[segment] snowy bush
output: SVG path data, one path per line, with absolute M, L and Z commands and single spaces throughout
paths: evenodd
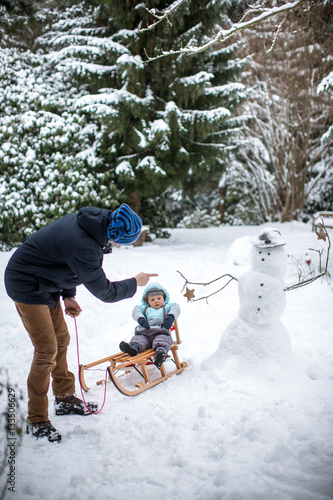
M 209 214 L 207 209 L 196 209 L 192 214 L 183 218 L 177 225 L 178 228 L 199 228 L 218 227 L 220 224 L 220 214 L 218 210 L 214 209 Z
M 4 63 L 0 69 L 0 77 L 3 83 L 0 90 L 0 221 L 2 228 L 1 248 L 10 248 L 20 243 L 34 231 L 53 220 L 84 205 L 90 204 L 108 207 L 115 203 L 117 192 L 108 173 L 101 169 L 101 160 L 97 158 L 96 152 L 100 130 L 97 125 L 90 124 L 86 116 L 75 111 L 68 83 L 53 71 L 46 57 L 15 49 L 0 49 L 1 58 Z

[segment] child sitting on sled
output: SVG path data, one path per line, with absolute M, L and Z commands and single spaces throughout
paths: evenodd
M 135 328 L 135 334 L 132 338 L 129 343 L 122 341 L 119 346 L 120 350 L 132 356 L 134 356 L 148 348 L 151 347 L 156 351 L 155 365 L 159 368 L 166 359 L 166 356 L 171 347 L 173 342 L 169 331 L 172 326 L 174 321 L 180 315 L 180 306 L 176 303 L 170 303 L 170 298 L 166 289 L 157 283 L 151 283 L 145 288 L 140 305 L 135 306 L 132 312 L 132 318 L 140 324 Z

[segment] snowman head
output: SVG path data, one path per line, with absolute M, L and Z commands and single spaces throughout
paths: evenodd
M 253 246 L 251 254 L 251 267 L 253 271 L 264 273 L 268 275 L 283 279 L 286 273 L 287 265 L 287 256 L 283 246 L 287 243 L 282 237 L 280 232 L 273 228 L 265 228 L 253 240 Z
M 262 230 L 252 241 L 254 245 L 258 248 L 269 248 L 286 245 L 286 242 L 279 231 L 274 228 L 267 227 Z

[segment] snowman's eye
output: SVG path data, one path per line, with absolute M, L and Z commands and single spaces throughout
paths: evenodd
M 267 254 L 270 255 L 270 253 Z
M 259 251 L 259 255 L 260 254 L 263 252 Z

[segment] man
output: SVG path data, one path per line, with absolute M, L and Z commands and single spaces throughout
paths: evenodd
M 18 312 L 34 346 L 34 355 L 28 379 L 28 419 L 27 432 L 38 438 L 47 437 L 49 441 L 61 441 L 61 435 L 52 425 L 48 417 L 48 392 L 51 374 L 53 392 L 55 396 L 55 410 L 57 415 L 67 415 L 71 413 L 86 415 L 90 413 L 80 399 L 75 396 L 75 377 L 67 368 L 67 348 L 70 338 L 59 298 L 62 297 L 66 313 L 72 316 L 79 314 L 81 309 L 75 298 L 77 285 L 82 284 L 96 297 L 105 302 L 115 302 L 134 296 L 138 286 L 145 286 L 154 274 L 140 273 L 132 278 L 114 282 L 108 280 L 102 268 L 103 254 L 112 252 L 112 242 L 119 245 L 133 243 L 140 235 L 142 223 L 138 215 L 126 204 L 122 204 L 117 210 L 113 211 L 89 207 L 80 209 L 77 214 L 69 214 L 36 232 L 15 251 L 8 263 L 5 273 L 5 284 L 8 295 L 14 300 Z M 88 408 L 92 410 L 96 409 L 96 405 L 88 402 Z

